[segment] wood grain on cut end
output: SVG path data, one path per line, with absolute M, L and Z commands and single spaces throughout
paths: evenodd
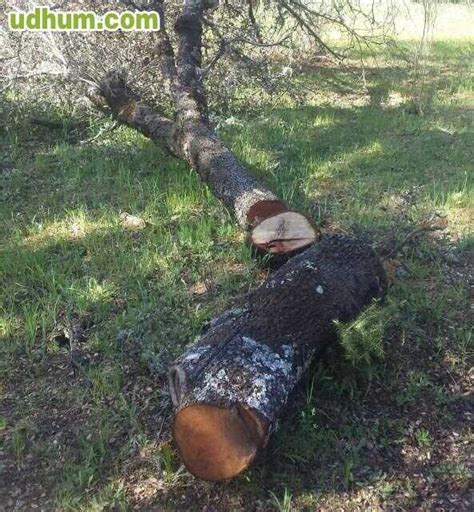
M 317 238 L 317 234 L 314 228 L 305 216 L 296 212 L 286 211 L 270 217 L 264 220 L 254 227 L 251 234 L 251 241 L 257 247 L 267 252 L 274 254 L 281 254 L 288 253 L 299 250 L 314 243 Z
M 267 427 L 264 421 L 261 422 L 258 414 L 238 406 L 227 408 L 204 404 L 194 404 L 181 409 L 175 416 L 173 431 L 175 442 L 187 468 L 192 474 L 201 479 L 211 481 L 223 480 L 234 477 L 246 468 L 254 458 L 258 449 L 265 444 Z

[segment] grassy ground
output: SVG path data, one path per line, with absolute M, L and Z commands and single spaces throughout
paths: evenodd
M 23 114 L 30 108 L 11 99 L 5 103 L 10 123 L 2 132 L 5 155 L 0 163 L 1 206 L 0 404 L 0 508 L 7 510 L 279 510 L 469 510 L 470 456 L 472 409 L 469 397 L 472 333 L 469 328 L 469 254 L 472 250 L 472 168 L 474 157 L 472 43 L 436 42 L 421 95 L 406 62 L 381 54 L 369 62 L 363 86 L 359 67 L 307 69 L 293 79 L 311 89 L 303 102 L 279 99 L 220 131 L 223 137 L 248 166 L 292 205 L 310 214 L 324 229 L 367 237 L 382 254 L 391 254 L 396 281 L 384 306 L 372 309 L 353 325 L 341 327 L 341 343 L 310 369 L 266 450 L 249 470 L 229 483 L 200 483 L 184 471 L 169 438 L 169 399 L 165 385 L 166 364 L 198 333 L 204 322 L 262 279 L 266 273 L 252 259 L 233 220 L 191 171 L 127 128 L 104 130 L 109 122 L 91 117 L 76 125 L 76 112 L 54 112 L 61 123 L 60 129 L 33 126 Z M 147 223 L 132 228 L 121 213 L 137 215 Z M 80 333 L 71 348 L 67 339 L 67 328 Z

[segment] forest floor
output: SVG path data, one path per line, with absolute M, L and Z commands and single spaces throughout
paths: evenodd
M 328 511 L 333 510 L 468 510 L 473 501 L 472 490 L 472 339 L 469 288 L 472 283 L 473 234 L 474 87 L 472 41 L 438 41 L 433 45 L 423 84 L 403 58 L 385 52 L 366 59 L 364 82 L 359 59 L 340 67 L 328 62 L 293 73 L 292 82 L 305 93 L 298 102 L 285 95 L 221 123 L 220 135 L 253 171 L 293 207 L 308 214 L 322 229 L 365 237 L 382 254 L 390 254 L 394 281 L 386 302 L 354 324 L 342 328 L 342 340 L 308 371 L 270 442 L 250 469 L 230 482 L 213 484 L 198 481 L 185 471 L 169 438 L 170 407 L 166 384 L 166 366 L 199 332 L 205 322 L 263 279 L 267 273 L 252 257 L 235 222 L 191 170 L 133 131 L 77 110 L 44 112 L 36 103 L 5 99 L 9 122 L 0 132 L 5 153 L 0 162 L 0 290 L 0 509 L 5 511 L 56 510 Z M 60 122 L 48 127 L 32 123 L 32 115 Z

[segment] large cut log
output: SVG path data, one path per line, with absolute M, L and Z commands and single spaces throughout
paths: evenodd
M 327 344 L 336 338 L 334 320 L 347 321 L 352 319 L 373 300 L 382 296 L 386 286 L 385 274 L 379 259 L 368 245 L 348 237 L 332 235 L 323 237 L 320 243 L 293 258 L 274 273 L 239 306 L 226 312 L 211 322 L 209 329 L 171 366 L 169 373 L 170 392 L 175 409 L 173 432 L 175 442 L 187 468 L 197 477 L 207 480 L 218 480 L 230 478 L 242 471 L 254 458 L 258 449 L 264 446 L 291 392 L 308 366 Z
M 99 92 L 114 115 L 119 121 L 138 130 L 148 137 L 164 146 L 167 150 L 196 169 L 202 179 L 210 188 L 217 198 L 233 211 L 240 225 L 246 230 L 249 240 L 255 248 L 262 252 L 278 255 L 287 255 L 314 243 L 317 238 L 316 230 L 304 215 L 290 210 L 276 195 L 259 183 L 209 127 L 207 122 L 192 117 L 183 122 L 184 113 L 171 121 L 140 100 L 138 96 L 130 90 L 120 73 L 109 73 L 102 82 Z M 186 103 L 181 99 L 179 104 Z

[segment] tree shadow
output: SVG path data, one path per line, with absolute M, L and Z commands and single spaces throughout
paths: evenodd
M 115 391 L 137 409 L 136 423 L 112 402 L 104 407 L 123 427 L 110 445 L 94 487 L 105 487 L 107 479 L 128 479 L 131 473 L 125 461 L 118 470 L 107 462 L 124 452 L 140 433 L 149 444 L 169 438 L 160 425 L 168 422 L 170 412 L 163 389 L 167 361 L 198 333 L 200 324 L 232 297 L 254 282 L 256 269 L 237 271 L 234 283 L 225 278 L 226 271 L 211 275 L 221 292 L 206 302 L 189 294 L 189 285 L 234 251 L 234 261 L 251 268 L 248 257 L 238 253 L 240 245 L 229 227 L 232 222 L 195 176 L 174 160 L 161 154 L 151 143 L 122 129 L 88 145 L 72 145 L 66 140 L 51 148 L 22 156 L 23 176 L 13 177 L 5 206 L 14 208 L 21 197 L 28 197 L 18 214 L 27 236 L 11 224 L 6 231 L 12 254 L 3 257 L 16 264 L 3 275 L 6 282 L 20 284 L 10 303 L 13 310 L 21 310 L 21 303 L 41 303 L 48 294 L 72 313 L 90 313 L 94 319 L 90 342 L 103 355 L 93 363 L 100 369 L 117 368 L 123 381 Z M 196 509 L 215 504 L 217 510 L 257 509 L 271 491 L 280 496 L 286 487 L 296 502 L 311 499 L 330 501 L 335 496 L 355 496 L 363 489 L 371 489 L 389 503 L 415 508 L 438 492 L 448 498 L 462 492 L 464 483 L 440 478 L 433 487 L 414 476 L 432 477 L 437 467 L 451 460 L 443 437 L 447 431 L 462 431 L 467 398 L 456 384 L 463 376 L 452 364 L 452 353 L 459 357 L 462 348 L 451 331 L 455 319 L 444 313 L 450 307 L 454 313 L 464 307 L 463 282 L 467 267 L 464 247 L 431 235 L 409 246 L 401 256 L 408 269 L 389 298 L 394 317 L 385 334 L 385 360 L 359 370 L 345 363 L 343 350 L 336 346 L 315 363 L 295 394 L 267 448 L 246 474 L 227 484 L 202 484 L 187 476 L 147 498 L 135 498 L 140 509 Z M 433 122 L 406 112 L 406 105 L 385 105 L 391 87 L 381 84 L 365 105 L 341 107 L 330 104 L 271 110 L 266 121 L 247 119 L 244 126 L 223 131 L 224 138 L 271 188 L 327 228 L 362 235 L 377 246 L 389 229 L 397 241 L 404 239 L 419 214 L 417 200 L 458 193 L 464 183 L 472 134 L 462 128 L 462 110 L 450 106 L 439 110 L 438 118 L 455 126 L 450 132 L 435 128 Z M 61 222 L 70 215 L 70 226 L 78 222 L 75 209 L 84 212 L 91 226 L 75 240 L 68 232 L 35 241 L 28 226 L 32 218 L 38 223 Z M 121 209 L 147 215 L 150 223 L 142 233 L 125 232 L 118 224 L 117 214 Z M 426 429 L 436 442 L 429 459 L 417 435 Z M 64 424 L 72 452 L 79 450 L 77 425 Z M 351 94 L 348 84 L 335 78 L 328 71 L 327 82 L 341 94 Z M 61 390 L 72 386 L 69 367 L 55 377 Z M 222 229 L 206 221 L 206 215 L 222 218 Z M 57 310 L 46 319 L 46 332 L 55 325 Z M 446 264 L 445 252 L 455 253 L 458 262 Z M 45 401 L 42 423 L 47 424 L 50 404 Z M 96 425 L 79 423 L 81 429 L 94 433 Z M 153 252 L 167 256 L 151 264 Z M 401 483 L 407 474 L 413 479 L 404 489 Z M 131 456 L 143 470 L 136 449 Z M 64 360 L 51 357 L 51 364 L 64 364 Z M 408 194 L 422 183 L 426 190 Z M 151 399 L 144 391 L 148 386 L 154 389 Z M 71 407 L 59 400 L 59 408 Z M 44 439 L 51 435 L 45 427 Z M 152 467 L 145 475 L 158 471 Z
M 310 107 L 306 106 L 294 109 L 274 109 L 264 123 L 253 120 L 246 121 L 229 140 L 235 150 L 249 161 L 253 171 L 293 205 L 316 216 L 316 221 L 323 221 L 329 216 L 340 213 L 342 208 L 353 212 L 355 206 L 363 206 L 363 202 L 378 203 L 389 193 L 396 194 L 415 187 L 425 188 L 427 194 L 434 197 L 449 179 L 453 193 L 457 187 L 461 189 L 466 177 L 466 167 L 473 138 L 472 133 L 461 128 L 449 131 L 435 128 L 427 119 L 408 113 L 403 105 L 381 109 L 368 106 L 342 108 L 329 105 Z M 438 119 L 444 119 L 447 125 L 464 122 L 462 108 L 448 107 L 437 113 Z M 384 222 L 390 222 L 389 212 L 385 211 L 383 215 Z

